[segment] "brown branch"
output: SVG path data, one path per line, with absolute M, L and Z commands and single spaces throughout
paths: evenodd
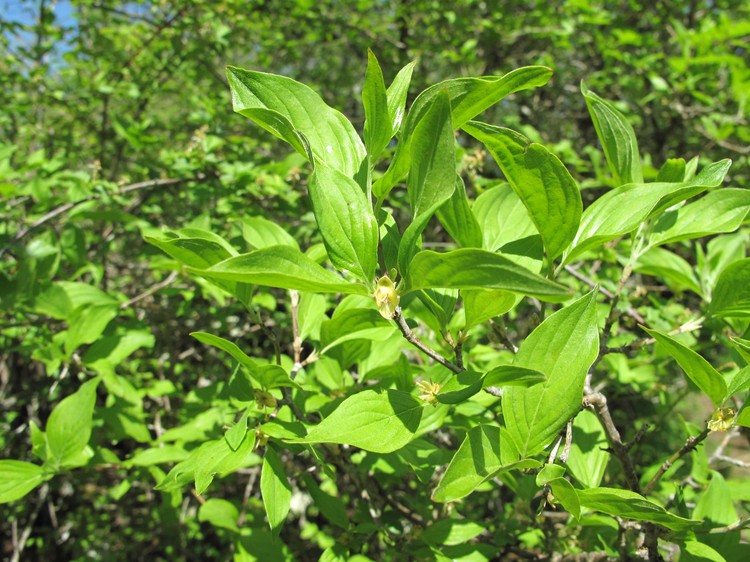
M 688 453 L 694 450 L 709 434 L 710 430 L 706 428 L 698 436 L 690 436 L 685 442 L 682 447 L 663 462 L 659 469 L 644 488 L 643 494 L 648 496 L 664 474 L 675 462 Z
M 397 307 L 394 315 L 394 319 L 406 340 L 437 362 L 457 374 L 465 370 L 444 357 L 439 353 L 423 343 L 411 330 L 403 316 L 401 306 Z
M 614 299 L 616 295 L 593 280 L 581 273 L 576 269 L 569 265 L 564 266 L 564 268 L 567 272 L 577 279 L 583 282 L 592 288 L 599 287 L 599 291 L 609 299 Z M 632 307 L 628 307 L 627 314 L 636 320 L 639 324 L 646 324 L 645 320 L 636 309 Z
M 128 308 L 137 302 L 147 297 L 172 284 L 177 279 L 178 271 L 174 270 L 165 279 L 160 282 L 155 284 L 145 291 L 134 297 L 120 304 L 120 309 L 123 310 Z

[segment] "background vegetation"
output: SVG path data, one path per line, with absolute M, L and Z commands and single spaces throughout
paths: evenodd
M 208 0 L 111 2 L 37 0 L 20 2 L 0 22 L 0 456 L 31 461 L 36 437 L 56 405 L 95 373 L 104 377 L 96 401 L 90 456 L 19 501 L 0 505 L 0 548 L 8 559 L 71 560 L 206 559 L 317 560 L 325 550 L 330 561 L 349 548 L 375 559 L 392 559 L 419 538 L 414 517 L 440 519 L 439 507 L 394 505 L 386 499 L 408 493 L 409 486 L 430 488 L 431 473 L 412 475 L 420 464 L 352 457 L 350 472 L 309 476 L 292 455 L 283 460 L 305 486 L 295 490 L 291 513 L 278 542 L 270 537 L 258 488 L 261 457 L 254 454 L 238 471 L 213 483 L 206 498 L 183 489 L 154 491 L 172 465 L 205 440 L 221 438 L 235 411 L 228 383 L 236 365 L 227 355 L 190 337 L 190 331 L 213 332 L 238 343 L 249 356 L 290 362 L 295 356 L 290 297 L 282 290 L 258 290 L 249 310 L 145 241 L 165 227 L 207 229 L 246 249 L 252 230 L 248 217 L 264 217 L 283 227 L 305 250 L 321 243 L 308 198 L 306 162 L 270 135 L 233 112 L 224 68 L 227 64 L 290 76 L 309 85 L 363 131 L 361 92 L 369 47 L 377 54 L 387 81 L 412 59 L 417 61 L 408 99 L 433 83 L 459 76 L 500 75 L 524 65 L 546 65 L 555 71 L 547 86 L 512 95 L 482 116 L 484 121 L 510 127 L 545 145 L 564 162 L 583 189 L 584 206 L 614 185 L 579 88 L 581 81 L 623 110 L 637 132 L 647 180 L 654 180 L 667 158 L 699 156 L 701 165 L 728 157 L 734 161 L 728 180 L 732 187 L 749 187 L 750 8 L 740 1 L 503 2 L 418 0 L 337 2 Z M 656 466 L 683 442 L 685 427 L 702 422 L 703 401 L 659 354 L 640 364 L 614 353 L 603 361 L 618 377 L 607 383 L 612 412 L 628 443 L 649 435 L 636 454 L 642 467 Z M 637 307 L 651 325 L 667 330 L 682 325 L 701 309 L 701 288 L 711 287 L 724 264 L 747 255 L 748 222 L 735 233 L 673 250 L 685 264 L 643 263 L 619 308 Z M 553 555 L 565 551 L 566 536 L 555 518 L 536 518 L 540 497 L 522 481 L 512 495 L 465 502 L 456 510 L 481 526 L 488 549 L 445 555 L 471 560 Z M 746 463 L 723 453 L 745 451 L 744 437 L 734 432 L 712 444 L 711 466 L 683 465 L 673 480 L 705 490 L 711 470 L 724 475 L 741 516 L 750 492 Z M 472 333 L 473 361 L 487 365 L 481 354 L 527 334 L 536 322 L 531 308 L 517 313 L 510 335 L 485 323 Z M 323 392 L 342 397 L 370 351 L 348 347 L 328 361 L 328 380 L 319 372 Z M 463 166 L 472 198 L 495 184 L 501 174 L 487 154 L 462 137 Z M 743 364 L 714 325 L 689 334 L 688 344 L 712 351 L 712 364 Z M 474 413 L 466 408 L 440 436 L 431 465 L 447 465 Z M 592 524 L 591 535 L 576 539 L 606 553 L 618 535 Z M 321 317 L 306 330 L 305 358 L 321 338 Z M 584 274 L 614 291 L 619 273 L 598 274 L 596 265 Z M 441 347 L 440 325 L 429 321 L 422 337 Z M 322 315 L 334 302 L 320 297 L 304 304 Z M 319 504 L 341 496 L 349 511 L 343 514 Z M 619 465 L 610 462 L 607 479 L 622 486 Z M 732 332 L 747 339 L 747 320 L 737 320 Z M 728 552 L 743 556 L 738 531 Z M 260 531 L 242 535 L 236 521 Z M 359 527 L 345 530 L 347 517 L 355 518 Z M 432 241 L 445 242 L 433 225 Z M 150 459 L 145 452 L 159 448 L 163 453 Z M 363 480 L 374 473 L 373 490 Z

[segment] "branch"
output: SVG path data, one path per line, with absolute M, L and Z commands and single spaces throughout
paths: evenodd
M 675 462 L 688 453 L 692 451 L 707 437 L 710 431 L 707 427 L 697 436 L 690 436 L 686 441 L 681 448 L 664 461 L 655 475 L 653 476 L 644 489 L 643 494 L 648 495 L 653 489 L 664 474 Z
M 11 562 L 19 562 L 22 553 L 25 547 L 42 506 L 46 501 L 49 489 L 48 485 L 44 484 L 40 491 L 38 500 L 17 543 L 14 544 L 13 554 L 11 558 Z
M 465 370 L 444 357 L 439 353 L 426 345 L 414 334 L 403 316 L 401 307 L 400 306 L 395 309 L 394 319 L 406 340 L 437 362 L 457 374 Z
M 120 304 L 120 309 L 123 310 L 128 308 L 135 303 L 147 297 L 172 284 L 177 279 L 178 271 L 174 270 L 164 280 L 152 286 L 148 289 L 140 294 Z
M 583 282 L 592 288 L 599 287 L 599 292 L 606 296 L 609 299 L 615 299 L 616 295 L 596 282 L 581 273 L 576 269 L 569 265 L 564 266 L 564 268 L 567 272 L 577 279 Z M 628 307 L 626 313 L 641 324 L 646 324 L 645 320 L 636 309 L 632 307 Z

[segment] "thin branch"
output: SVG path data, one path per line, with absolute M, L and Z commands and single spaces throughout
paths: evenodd
M 514 354 L 518 352 L 518 347 L 512 342 L 508 336 L 507 331 L 502 321 L 496 323 L 494 320 L 490 319 L 489 323 L 493 331 L 498 337 L 505 347 L 514 353 Z
M 437 362 L 457 374 L 465 370 L 444 357 L 439 353 L 426 345 L 414 334 L 403 316 L 401 307 L 396 307 L 394 318 L 405 339 L 423 352 Z
M 667 470 L 679 459 L 696 448 L 709 434 L 710 430 L 706 428 L 698 436 L 690 436 L 685 442 L 682 447 L 663 462 L 659 469 L 644 488 L 643 494 L 648 495 L 653 489 Z
M 166 278 L 152 286 L 148 289 L 125 302 L 121 303 L 120 308 L 122 310 L 127 309 L 135 303 L 147 297 L 172 284 L 178 278 L 178 271 L 174 270 Z
M 299 292 L 295 290 L 290 290 L 291 309 L 292 317 L 293 339 L 292 345 L 293 349 L 294 365 L 296 368 L 301 362 L 301 339 L 299 333 L 298 308 L 299 304 Z
M 48 495 L 49 489 L 48 485 L 44 484 L 40 490 L 37 502 L 18 541 L 14 545 L 13 555 L 10 560 L 12 562 L 19 562 L 22 553 L 33 529 L 34 524 L 41 510 L 42 505 L 45 503 Z
M 750 526 L 750 518 L 746 518 L 729 525 L 712 529 L 708 532 L 712 533 L 725 533 L 740 529 L 742 529 Z
M 606 296 L 610 300 L 615 298 L 616 295 L 593 280 L 581 273 L 575 268 L 569 265 L 564 266 L 564 268 L 567 272 L 577 279 L 583 282 L 592 288 L 599 287 L 599 292 Z M 635 319 L 639 324 L 646 324 L 645 320 L 635 308 L 629 306 L 626 311 L 628 315 Z

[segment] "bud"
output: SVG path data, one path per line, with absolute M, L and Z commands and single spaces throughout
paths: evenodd
M 380 314 L 387 319 L 393 319 L 400 301 L 400 298 L 391 279 L 386 275 L 377 280 L 377 286 L 375 291 L 372 295 L 378 307 Z

